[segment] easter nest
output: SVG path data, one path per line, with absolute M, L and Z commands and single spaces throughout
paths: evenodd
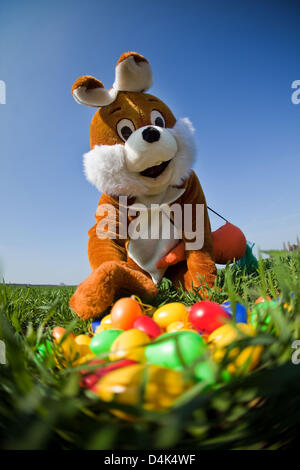
M 139 449 L 266 449 L 289 448 L 295 445 L 298 439 L 300 399 L 300 352 L 298 343 L 300 327 L 300 290 L 299 286 L 300 252 L 269 252 L 269 259 L 259 261 L 258 269 L 251 273 L 234 264 L 219 272 L 216 284 L 209 292 L 211 302 L 203 301 L 201 288 L 187 294 L 182 290 L 175 290 L 167 280 L 163 280 L 158 296 L 149 308 L 134 298 L 141 310 L 138 322 L 126 326 L 109 322 L 110 310 L 100 321 L 87 323 L 75 317 L 66 305 L 74 288 L 49 288 L 42 291 L 37 288 L 20 288 L 2 285 L 0 293 L 0 337 L 5 343 L 6 363 L 0 366 L 0 448 Z M 206 318 L 200 307 L 209 305 L 225 312 L 221 323 L 209 327 L 200 323 Z M 166 324 L 161 318 L 171 304 L 186 314 L 182 317 L 174 311 Z

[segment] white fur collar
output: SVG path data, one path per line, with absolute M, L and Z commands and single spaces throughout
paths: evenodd
M 161 206 L 164 205 L 168 205 L 174 202 L 181 197 L 184 192 L 185 192 L 185 188 L 179 188 L 172 186 L 168 186 L 168 188 L 162 193 L 158 195 L 150 196 L 143 196 L 137 197 L 134 203 L 128 206 L 128 207 L 132 209 L 143 210 L 148 210 L 151 206 L 153 204 Z

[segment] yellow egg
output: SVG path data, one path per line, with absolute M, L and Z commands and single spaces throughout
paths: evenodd
M 226 347 L 234 341 L 241 339 L 246 335 L 251 336 L 255 336 L 256 332 L 250 325 L 243 323 L 238 323 L 235 327 L 229 324 L 223 326 L 212 332 L 208 339 L 208 341 L 212 349 L 214 359 L 218 362 L 222 361 L 226 352 Z M 249 346 L 241 350 L 238 348 L 234 348 L 229 352 L 228 357 L 231 361 L 227 368 L 232 373 L 236 372 L 241 367 L 247 364 L 249 370 L 254 369 L 258 364 L 263 348 L 259 345 L 257 346 Z
M 187 318 L 188 311 L 184 304 L 177 302 L 169 303 L 164 305 L 156 310 L 153 316 L 153 320 L 162 328 L 165 328 L 172 323 L 181 321 L 185 322 Z
M 103 331 L 112 328 L 112 323 L 111 316 L 112 315 L 108 314 L 102 319 L 100 324 L 95 331 L 95 334 L 100 333 L 98 332 Z
M 70 334 L 62 340 L 62 338 L 54 339 L 55 346 L 54 351 L 55 356 L 54 360 L 58 368 L 67 367 L 71 365 L 75 367 L 76 366 L 87 362 L 93 359 L 95 356 L 89 348 L 89 344 L 91 339 L 88 335 L 79 335 L 75 338 L 73 334 Z
M 173 332 L 181 330 L 187 329 L 187 325 L 182 321 L 177 321 L 169 324 L 166 329 L 166 332 L 170 333 Z
M 146 345 L 150 342 L 148 335 L 142 331 L 137 329 L 131 329 L 124 332 L 116 338 L 111 347 L 111 353 L 109 357 L 111 361 L 125 358 L 134 360 L 140 362 L 144 362 L 145 360 L 144 350 Z
M 194 331 L 197 333 L 197 331 L 193 329 L 191 325 L 185 322 L 181 321 L 177 321 L 172 323 L 167 326 L 166 331 L 167 332 L 169 333 L 183 330 Z
M 63 339 L 55 340 L 55 362 L 59 368 L 68 366 L 69 364 L 75 365 L 77 360 L 80 356 L 78 348 L 76 343 L 74 337 L 70 334 Z
M 191 384 L 184 382 L 182 376 L 179 372 L 169 369 L 154 365 L 137 364 L 124 367 L 110 372 L 100 379 L 96 387 L 97 393 L 101 399 L 108 402 L 114 400 L 120 403 L 134 405 L 138 403 L 142 397 L 143 406 L 147 409 L 158 410 L 162 410 L 171 406 L 178 396 L 184 392 Z M 123 415 L 123 417 L 128 417 L 128 415 Z M 142 382 L 144 388 L 142 389 Z
M 75 340 L 74 340 L 77 346 L 77 349 L 81 357 L 91 353 L 89 346 L 91 339 L 89 336 L 85 335 L 79 335 L 75 337 Z
M 95 355 L 91 352 L 89 353 L 79 357 L 73 365 L 75 366 L 83 364 L 89 362 L 95 358 Z
M 289 312 L 293 311 L 292 310 L 292 306 L 288 303 L 286 303 L 282 306 Z

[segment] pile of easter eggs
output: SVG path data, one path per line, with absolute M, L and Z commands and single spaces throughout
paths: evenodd
M 237 373 L 244 373 L 253 369 L 258 365 L 262 350 L 260 345 L 252 345 L 242 348 L 237 345 L 231 347 L 231 343 L 257 335 L 255 328 L 248 323 L 248 312 L 240 302 L 232 306 L 229 300 L 220 305 L 208 300 L 198 302 L 188 308 L 183 303 L 175 302 L 161 306 L 150 315 L 139 300 L 133 296 L 119 299 L 113 306 L 109 315 L 92 323 L 90 334 L 77 336 L 58 326 L 52 331 L 53 342 L 48 341 L 37 348 L 40 361 L 51 352 L 56 366 L 60 367 L 88 365 L 88 369 L 81 370 L 81 386 L 94 392 L 104 401 L 133 405 L 141 401 L 146 409 L 162 410 L 170 407 L 181 394 L 195 383 L 201 382 L 204 389 L 215 386 L 218 379 L 218 363 L 223 363 L 228 378 Z M 261 311 L 255 311 L 263 302 L 256 305 L 250 317 L 252 323 L 256 324 Z

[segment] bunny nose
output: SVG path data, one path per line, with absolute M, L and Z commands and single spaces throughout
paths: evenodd
M 147 127 L 147 128 L 143 130 L 142 134 L 143 138 L 146 142 L 151 143 L 158 141 L 160 138 L 160 133 L 156 128 L 152 127 Z

